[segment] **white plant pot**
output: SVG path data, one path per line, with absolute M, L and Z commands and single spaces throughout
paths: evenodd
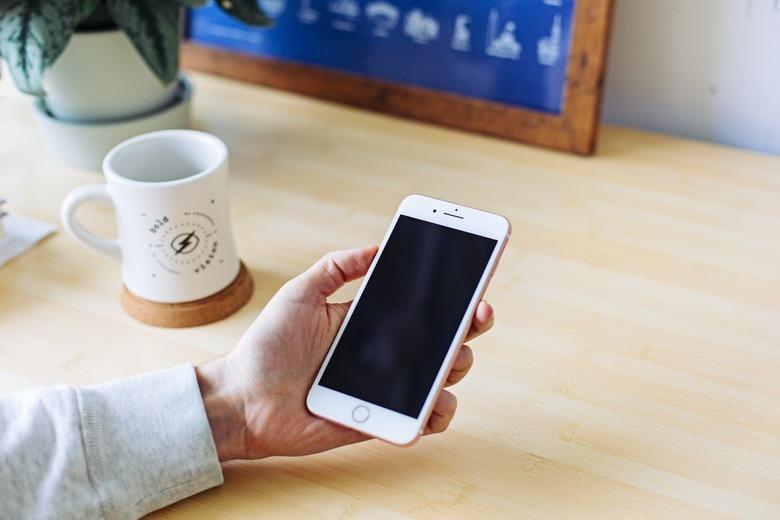
M 100 170 L 103 159 L 114 146 L 134 136 L 149 132 L 167 129 L 190 128 L 190 111 L 192 92 L 191 84 L 184 75 L 180 75 L 179 81 L 174 83 L 174 97 L 167 104 L 155 111 L 134 117 L 102 122 L 75 122 L 55 118 L 46 107 L 43 98 L 34 98 L 33 103 L 33 112 L 40 130 L 48 144 L 66 163 L 80 168 Z
M 46 93 L 45 104 L 53 116 L 63 121 L 95 122 L 113 120 L 149 113 L 169 104 L 176 94 L 178 86 L 175 81 L 165 86 L 151 71 L 125 34 L 118 30 L 75 33 L 59 58 L 44 74 L 43 86 Z

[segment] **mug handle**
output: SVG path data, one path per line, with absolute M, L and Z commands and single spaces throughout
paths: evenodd
M 68 193 L 61 206 L 60 217 L 65 229 L 72 237 L 86 246 L 121 262 L 121 250 L 118 240 L 100 237 L 86 230 L 78 221 L 75 216 L 76 210 L 83 204 L 91 200 L 97 200 L 114 204 L 105 184 L 93 184 L 79 187 Z

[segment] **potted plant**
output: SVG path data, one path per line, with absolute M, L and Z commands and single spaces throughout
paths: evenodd
M 188 126 L 190 85 L 178 71 L 178 51 L 184 8 L 202 6 L 207 0 L 0 0 L 0 56 L 4 59 L 19 90 L 35 97 L 36 116 L 43 130 L 56 149 L 64 153 L 72 163 L 93 167 L 98 166 L 107 149 L 133 134 L 165 128 Z M 255 0 L 220 0 L 216 3 L 223 11 L 249 25 L 267 26 L 271 21 Z

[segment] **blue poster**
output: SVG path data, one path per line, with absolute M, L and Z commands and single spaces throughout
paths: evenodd
M 574 0 L 260 0 L 261 4 L 276 21 L 273 27 L 264 29 L 248 27 L 230 18 L 213 5 L 192 11 L 188 35 L 196 42 L 241 52 L 299 62 L 399 83 L 434 89 L 555 114 L 561 111 L 573 22 Z

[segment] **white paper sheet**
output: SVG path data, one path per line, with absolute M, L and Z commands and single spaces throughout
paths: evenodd
M 29 249 L 42 239 L 56 231 L 56 226 L 48 223 L 17 215 L 7 215 L 2 220 L 2 225 L 5 229 L 5 236 L 0 232 L 0 268 L 12 259 L 20 255 Z

